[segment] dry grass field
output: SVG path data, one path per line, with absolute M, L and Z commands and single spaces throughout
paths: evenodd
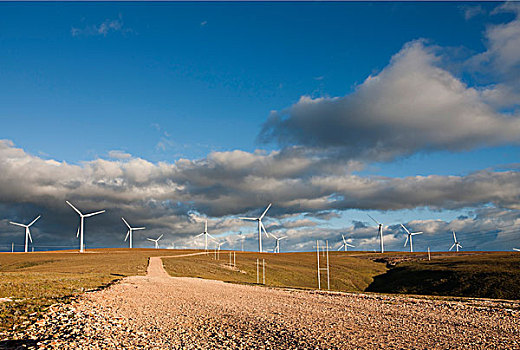
M 162 258 L 166 271 L 172 276 L 195 277 L 220 280 L 228 282 L 253 284 L 257 282 L 256 267 L 256 261 L 260 258 L 260 264 L 265 260 L 266 280 L 266 285 L 278 287 L 288 287 L 312 289 L 317 289 L 316 252 L 288 253 L 276 254 L 272 253 L 236 252 L 236 268 L 229 266 L 229 251 L 221 251 L 219 260 L 215 260 L 213 253 L 175 258 Z M 374 276 L 386 273 L 386 264 L 374 262 L 370 259 L 362 259 L 352 256 L 361 254 L 346 252 L 329 252 L 330 289 L 338 291 L 364 291 L 373 281 Z M 322 271 L 321 278 L 322 288 L 327 289 L 326 271 Z M 325 267 L 325 257 L 320 254 L 320 267 Z M 260 265 L 260 282 L 262 282 L 262 266 Z
M 24 253 L 0 253 L 0 298 L 9 298 L 0 303 L 0 330 L 16 326 L 21 326 L 33 319 L 50 305 L 59 301 L 64 302 L 75 295 L 89 289 L 95 289 L 106 285 L 125 276 L 145 274 L 149 256 L 186 253 L 188 251 L 180 251 L 145 249 L 135 249 L 130 252 L 128 249 L 101 249 L 89 251 L 84 254 L 80 254 L 75 251 Z

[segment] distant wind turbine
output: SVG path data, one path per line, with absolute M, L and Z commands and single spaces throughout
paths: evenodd
M 100 214 L 105 212 L 105 210 L 95 212 L 87 214 L 83 214 L 75 207 L 68 201 L 65 202 L 70 206 L 77 212 L 80 217 L 80 225 L 77 232 L 77 237 L 80 236 L 80 253 L 84 253 L 84 218 L 85 218 Z
M 280 253 L 280 241 L 288 237 L 286 236 L 285 236 L 278 238 L 274 235 L 272 233 L 270 234 L 276 241 L 275 246 L 273 250 L 274 253 Z
M 207 220 L 205 220 L 204 232 L 201 233 L 194 237 L 196 238 L 202 236 L 204 236 L 205 240 L 205 251 L 209 250 L 208 249 L 208 237 L 216 241 L 216 239 L 208 233 L 207 222 Z
M 124 241 L 126 242 L 127 239 L 129 239 L 129 248 L 133 248 L 132 244 L 133 240 L 132 233 L 137 230 L 143 230 L 146 228 L 144 227 L 131 227 L 127 221 L 122 217 L 122 221 L 125 223 L 128 228 L 128 230 Z
M 418 232 L 410 232 L 402 223 L 401 226 L 406 232 L 407 233 L 407 237 L 404 245 L 406 248 L 406 246 L 409 240 L 410 244 L 410 252 L 413 252 L 413 243 L 412 238 L 415 234 L 416 235 L 424 233 L 422 231 Z
M 348 243 L 345 238 L 343 234 L 342 235 L 342 242 L 340 242 L 341 244 L 338 249 L 338 251 L 342 249 L 343 247 L 344 251 L 348 251 L 348 247 L 355 247 L 355 246 Z
M 383 253 L 384 253 L 384 247 L 383 228 L 383 224 L 376 221 L 373 217 L 368 214 L 367 214 L 378 226 L 378 232 L 380 243 L 380 252 Z
M 28 250 L 28 241 L 29 239 L 31 243 L 33 242 L 32 239 L 30 232 L 30 226 L 32 226 L 41 216 L 40 214 L 39 216 L 35 218 L 32 222 L 27 225 L 19 223 L 14 222 L 10 222 L 10 224 L 20 226 L 25 228 L 25 251 L 27 254 Z
M 146 239 L 155 243 L 155 249 L 158 249 L 159 247 L 159 242 L 158 244 L 159 240 L 163 237 L 163 234 L 162 234 L 156 239 L 148 238 Z
M 459 252 L 459 248 L 462 248 L 462 245 L 457 240 L 456 235 L 454 231 L 452 231 L 453 235 L 454 243 L 450 248 L 449 251 L 450 251 L 455 247 L 456 247 L 456 251 Z
M 262 234 L 261 236 L 262 230 L 263 230 L 266 236 L 269 237 L 269 235 L 266 230 L 262 222 L 262 220 L 271 206 L 272 204 L 270 203 L 260 217 L 256 218 L 245 217 L 241 217 L 239 218 L 243 220 L 256 221 L 258 222 L 258 235 L 259 251 L 261 254 L 262 250 Z

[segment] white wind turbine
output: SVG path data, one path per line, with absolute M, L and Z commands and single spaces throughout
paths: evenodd
M 404 245 L 406 248 L 406 246 L 409 240 L 410 244 L 410 252 L 413 252 L 413 245 L 412 238 L 415 234 L 416 235 L 424 233 L 422 231 L 418 232 L 411 232 L 402 224 L 401 223 L 401 227 L 406 231 L 407 235 L 406 241 Z
M 273 250 L 274 253 L 280 253 L 280 241 L 288 237 L 286 236 L 285 236 L 278 238 L 274 235 L 272 233 L 270 234 L 276 241 L 275 246 Z
M 139 230 L 143 230 L 146 228 L 144 227 L 131 227 L 127 221 L 122 217 L 123 222 L 125 223 L 128 228 L 128 230 L 124 241 L 126 242 L 127 239 L 129 239 L 129 248 L 133 248 L 132 243 L 133 243 L 133 239 L 132 235 L 133 231 Z
M 68 201 L 65 202 L 70 206 L 77 212 L 80 217 L 80 225 L 77 232 L 77 238 L 79 235 L 80 239 L 80 253 L 84 253 L 84 218 L 90 217 L 95 215 L 100 214 L 105 212 L 105 210 L 95 212 L 87 214 L 84 214 L 75 207 Z
M 449 251 L 450 251 L 455 247 L 456 247 L 456 251 L 459 252 L 459 248 L 462 248 L 462 245 L 457 240 L 456 235 L 454 231 L 452 231 L 453 235 L 454 243 L 450 248 Z
M 343 234 L 342 235 L 342 242 L 340 242 L 341 244 L 338 249 L 338 251 L 342 249 L 343 247 L 344 251 L 348 251 L 348 247 L 355 247 L 355 246 L 348 243 L 345 238 Z
M 10 222 L 10 224 L 20 226 L 25 228 L 25 251 L 27 254 L 28 250 L 28 241 L 29 239 L 31 243 L 33 242 L 32 239 L 30 232 L 30 226 L 31 226 L 41 217 L 39 214 L 39 216 L 35 218 L 32 222 L 27 225 L 19 223 L 14 222 Z
M 513 248 L 514 251 L 519 251 L 520 253 L 520 249 L 518 248 Z
M 262 238 L 261 234 L 262 232 L 262 228 L 267 237 L 269 237 L 269 235 L 266 230 L 262 222 L 262 220 L 272 204 L 270 203 L 260 217 L 256 218 L 244 217 L 240 217 L 240 219 L 244 220 L 257 221 L 258 223 L 258 234 L 259 252 L 262 252 Z
M 384 246 L 383 229 L 383 224 L 382 224 L 377 221 L 371 216 L 368 214 L 367 214 L 378 226 L 378 233 L 380 241 L 380 252 L 383 253 L 384 253 Z
M 162 234 L 156 239 L 148 238 L 146 239 L 155 243 L 155 249 L 158 249 L 159 247 L 159 242 L 158 244 L 159 240 L 163 237 L 163 234 Z
M 194 237 L 196 238 L 204 235 L 205 239 L 205 251 L 209 250 L 208 249 L 208 237 L 216 241 L 216 239 L 208 233 L 207 224 L 207 220 L 205 220 L 204 232 L 201 233 Z

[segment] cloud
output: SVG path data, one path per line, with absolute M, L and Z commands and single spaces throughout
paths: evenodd
M 200 25 L 202 27 L 206 26 L 208 23 L 209 22 L 205 20 L 201 22 Z
M 463 12 L 465 20 L 469 20 L 473 18 L 486 13 L 486 12 L 482 7 L 481 5 L 469 5 L 467 6 L 462 6 L 461 8 Z
M 440 66 L 441 58 L 437 53 L 438 48 L 426 46 L 424 40 L 409 42 L 392 59 L 389 65 L 375 76 L 370 76 L 351 94 L 341 97 L 327 97 L 313 98 L 304 96 L 294 105 L 284 110 L 272 113 L 264 124 L 259 136 L 261 143 L 275 142 L 282 146 L 299 145 L 350 159 L 373 161 L 389 160 L 419 152 L 427 152 L 443 150 L 460 151 L 489 146 L 520 143 L 520 120 L 518 116 L 500 114 L 484 101 L 480 90 L 468 86 Z
M 326 219 L 337 217 L 337 213 L 349 209 L 396 210 L 425 207 L 437 210 L 448 209 L 485 208 L 490 205 L 504 211 L 519 210 L 520 186 L 520 172 L 516 170 L 498 172 L 482 171 L 463 176 L 414 176 L 402 178 L 380 177 L 366 177 L 340 172 L 319 171 L 320 160 L 301 158 L 299 153 L 270 152 L 214 152 L 204 159 L 194 160 L 181 159 L 173 163 L 152 163 L 140 158 L 129 158 L 124 161 L 99 159 L 75 165 L 31 155 L 4 139 L 0 144 L 0 211 L 6 219 L 27 221 L 42 213 L 40 237 L 54 242 L 70 240 L 73 245 L 78 219 L 64 201 L 70 200 L 83 211 L 106 209 L 107 213 L 88 221 L 89 244 L 121 246 L 126 231 L 119 217 L 125 216 L 132 224 L 146 226 L 148 230 L 137 234 L 136 241 L 148 235 L 166 233 L 165 245 L 174 242 L 188 244 L 201 229 L 203 220 L 209 216 L 211 231 L 216 236 L 246 231 L 253 240 L 255 228 L 237 219 L 237 215 L 258 215 L 269 202 L 273 203 L 265 225 L 289 235 L 296 246 L 303 248 L 320 232 L 340 232 L 326 227 L 315 218 Z M 12 228 L 0 229 L 0 238 L 12 234 Z M 362 226 L 355 224 L 356 234 L 363 236 Z
M 106 37 L 109 33 L 113 32 L 128 33 L 133 31 L 129 28 L 125 27 L 121 15 L 116 19 L 107 19 L 101 23 L 97 25 L 89 25 L 85 27 L 81 28 L 73 27 L 71 29 L 71 34 L 73 37 L 84 36 L 102 36 Z
M 131 154 L 125 152 L 120 150 L 112 150 L 108 152 L 108 154 L 109 158 L 122 160 L 124 159 L 128 159 L 132 157 Z

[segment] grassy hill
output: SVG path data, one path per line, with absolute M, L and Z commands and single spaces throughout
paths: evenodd
M 236 252 L 236 268 L 229 267 L 229 252 L 225 251 L 220 253 L 220 259 L 215 261 L 214 254 L 189 256 L 174 258 L 162 258 L 166 271 L 172 276 L 181 276 L 207 278 L 237 283 L 256 283 L 256 259 L 265 259 L 266 265 L 266 285 L 271 286 L 317 289 L 316 252 L 311 252 L 275 254 L 271 253 Z M 363 259 L 352 257 L 352 253 L 338 252 L 329 252 L 330 278 L 330 289 L 340 291 L 364 291 L 373 281 L 373 277 L 385 273 L 387 269 L 385 264 L 375 262 L 369 259 Z M 322 271 L 321 284 L 322 289 L 327 289 L 326 271 Z M 325 267 L 325 258 L 321 257 L 321 266 Z M 260 266 L 260 282 L 262 282 L 262 270 Z
M 476 252 L 461 254 L 436 254 L 431 261 L 424 259 L 399 262 L 384 274 L 374 277 L 374 280 L 365 291 L 375 292 L 454 296 L 493 298 L 504 299 L 520 299 L 520 253 L 494 253 Z

